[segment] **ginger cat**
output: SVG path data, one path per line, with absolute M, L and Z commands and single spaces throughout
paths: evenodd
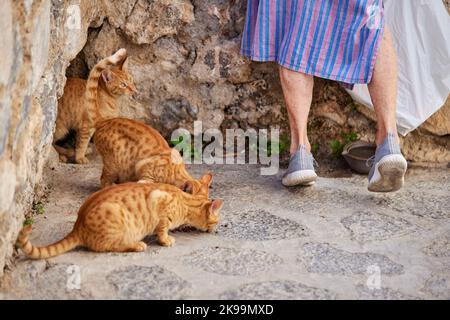
M 120 49 L 115 54 L 102 60 L 94 66 L 90 73 L 87 81 L 79 78 L 68 78 L 64 90 L 64 94 L 58 102 L 58 110 L 53 144 L 55 148 L 60 155 L 60 160 L 66 162 L 68 157 L 75 155 L 75 161 L 80 164 L 89 162 L 85 155 L 90 139 L 94 133 L 95 123 L 100 120 L 114 117 L 119 114 L 117 102 L 122 95 L 136 93 L 136 89 L 132 79 L 127 70 L 127 53 L 125 49 Z M 66 149 L 56 145 L 57 141 L 62 139 L 68 134 L 70 130 L 76 130 L 76 142 L 75 151 L 72 149 Z
M 97 150 L 102 157 L 103 163 L 103 169 L 101 177 L 101 188 L 120 182 L 145 180 L 151 182 L 165 183 L 174 185 L 190 193 L 208 195 L 208 189 L 212 179 L 212 174 L 205 174 L 200 180 L 196 180 L 190 176 L 185 167 L 182 157 L 176 149 L 171 149 L 166 141 L 158 131 L 143 123 L 134 120 L 123 118 L 115 118 L 102 121 L 97 124 L 94 136 L 94 142 Z M 186 181 L 192 182 L 188 185 L 184 185 Z
M 164 184 L 144 183 L 128 183 L 101 189 L 90 196 L 79 209 L 78 216 L 73 229 L 64 239 L 45 247 L 34 247 L 28 239 L 31 230 L 31 226 L 24 227 L 18 236 L 18 244 L 22 250 L 31 259 L 42 259 L 52 257 L 64 253 L 77 247 L 82 246 L 97 252 L 138 252 L 146 250 L 146 244 L 141 240 L 148 235 L 155 234 L 159 243 L 164 246 L 171 246 L 176 242 L 174 238 L 168 235 L 168 231 L 185 224 L 192 226 L 203 231 L 211 232 L 218 223 L 220 210 L 223 205 L 223 200 L 209 200 L 202 196 L 188 194 L 174 186 Z

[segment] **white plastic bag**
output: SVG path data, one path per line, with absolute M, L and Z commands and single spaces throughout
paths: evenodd
M 417 128 L 444 104 L 450 92 L 450 18 L 442 0 L 384 0 L 386 22 L 392 33 L 395 46 L 397 50 L 399 66 L 398 101 L 397 106 L 397 120 L 399 132 L 404 135 Z M 352 91 L 348 91 L 356 101 L 373 108 L 368 90 L 366 85 L 356 85 Z

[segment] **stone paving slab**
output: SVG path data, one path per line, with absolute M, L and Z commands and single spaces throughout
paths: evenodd
M 172 234 L 178 240 L 173 248 L 159 247 L 153 237 L 146 238 L 147 250 L 141 253 L 95 253 L 80 249 L 48 260 L 30 261 L 20 255 L 12 272 L 7 272 L 0 290 L 0 299 L 26 298 L 31 299 L 259 299 L 450 299 L 450 169 L 415 169 L 408 172 L 406 187 L 395 194 L 374 194 L 367 191 L 365 177 L 357 175 L 344 178 L 320 178 L 314 187 L 285 189 L 281 185 L 279 176 L 261 176 L 259 167 L 250 165 L 220 166 L 194 165 L 189 168 L 196 177 L 207 171 L 215 172 L 211 195 L 225 200 L 221 221 L 215 233 L 209 234 L 196 231 L 177 231 Z M 30 239 L 37 245 L 45 245 L 60 239 L 71 230 L 79 207 L 87 196 L 98 189 L 101 164 L 97 161 L 84 166 L 63 163 L 47 173 L 51 189 L 45 207 L 45 213 L 35 217 L 34 231 Z

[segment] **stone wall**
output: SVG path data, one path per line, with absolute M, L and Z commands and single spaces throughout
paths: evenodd
M 123 100 L 123 114 L 150 123 L 167 135 L 174 129 L 181 126 L 191 129 L 193 120 L 203 120 L 204 128 L 263 127 L 270 125 L 278 126 L 284 133 L 288 131 L 284 106 L 275 64 L 252 63 L 239 55 L 240 35 L 244 25 L 245 0 L 93 0 L 28 0 L 24 1 L 4 0 L 0 20 L 1 35 L 0 62 L 0 273 L 12 254 L 14 241 L 42 180 L 42 170 L 49 155 L 56 114 L 57 99 L 61 96 L 67 75 L 85 77 L 96 61 L 123 46 L 129 50 L 132 73 L 140 93 L 136 100 Z M 312 141 L 316 144 L 319 158 L 330 154 L 329 142 L 345 131 L 359 132 L 361 138 L 373 140 L 375 128 L 370 111 L 354 104 L 347 94 L 336 84 L 318 79 L 315 88 L 314 102 L 309 123 Z M 408 136 L 403 143 L 407 158 L 416 161 L 450 162 L 449 102 L 420 129 Z
M 135 101 L 125 100 L 122 108 L 124 115 L 150 123 L 168 136 L 172 130 L 181 126 L 191 130 L 193 120 L 202 120 L 205 128 L 215 127 L 222 128 L 247 127 L 264 128 L 269 125 L 278 127 L 288 136 L 287 118 L 277 72 L 277 66 L 272 63 L 253 63 L 239 55 L 240 40 L 245 17 L 246 1 L 200 0 L 154 1 L 136 0 L 110 1 L 105 10 L 105 19 L 100 28 L 90 29 L 87 44 L 67 73 L 73 76 L 85 77 L 89 69 L 101 58 L 110 54 L 120 47 L 128 47 L 130 56 L 130 67 L 139 91 L 138 97 Z M 357 132 L 362 139 L 374 140 L 375 124 L 371 111 L 365 107 L 356 105 L 338 84 L 317 79 L 311 115 L 309 122 L 311 140 L 316 145 L 319 158 L 329 156 L 331 152 L 330 141 L 341 139 L 342 132 Z M 424 162 L 450 162 L 450 135 L 449 102 L 446 107 L 435 115 L 421 130 L 414 132 L 404 139 L 403 146 L 406 157 L 410 160 Z
M 86 43 L 88 27 L 98 27 L 102 20 L 95 1 L 83 1 L 80 10 L 82 18 L 70 21 L 74 11 L 69 8 L 72 3 L 76 5 L 80 1 L 40 0 L 20 1 L 6 0 L 2 2 L 2 11 L 0 19 L 1 39 L 0 58 L 0 276 L 13 252 L 13 244 L 22 225 L 25 213 L 29 212 L 31 204 L 42 180 L 42 171 L 50 149 L 56 116 L 57 99 L 62 93 L 65 82 L 65 72 L 68 65 L 82 49 Z

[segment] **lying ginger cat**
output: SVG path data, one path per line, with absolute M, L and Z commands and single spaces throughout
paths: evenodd
M 219 212 L 223 204 L 223 200 L 209 200 L 200 195 L 193 195 L 186 193 L 174 186 L 164 184 L 142 183 L 128 183 L 105 188 L 91 195 L 78 210 L 78 217 L 73 229 L 64 239 L 45 247 L 34 247 L 28 239 L 31 230 L 31 226 L 24 227 L 18 236 L 18 244 L 22 250 L 31 259 L 42 259 L 52 257 L 66 252 L 82 245 L 93 251 L 102 252 L 138 252 L 146 250 L 146 244 L 141 240 L 148 235 L 156 234 L 158 242 L 164 246 L 171 246 L 176 242 L 174 238 L 168 235 L 168 231 L 185 224 L 192 226 L 200 230 L 211 232 L 217 224 L 219 219 Z
M 143 123 L 134 120 L 123 118 L 114 118 L 101 121 L 95 126 L 94 143 L 103 160 L 103 169 L 101 179 L 101 188 L 120 182 L 145 180 L 152 182 L 172 184 L 190 193 L 208 195 L 209 186 L 212 180 L 212 174 L 205 174 L 200 180 L 196 180 L 190 176 L 186 169 L 182 158 L 177 150 L 171 149 L 166 141 L 158 131 Z M 189 186 L 183 186 L 186 181 L 192 182 Z

